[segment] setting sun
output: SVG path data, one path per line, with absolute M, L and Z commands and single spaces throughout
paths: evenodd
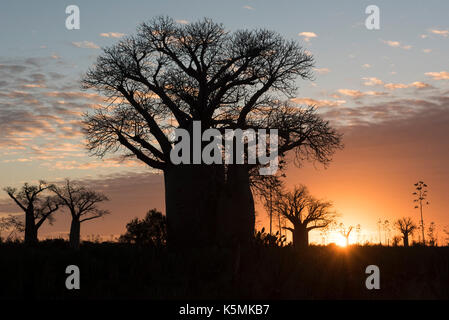
M 346 247 L 347 245 L 346 240 L 343 236 L 339 236 L 336 240 L 335 242 L 338 246 L 342 247 Z

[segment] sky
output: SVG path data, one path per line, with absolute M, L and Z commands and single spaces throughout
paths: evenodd
M 337 153 L 328 168 L 306 163 L 299 168 L 291 165 L 287 173 L 287 187 L 305 183 L 316 197 L 331 200 L 345 225 L 361 225 L 363 239 L 374 242 L 378 241 L 377 220 L 394 220 L 403 216 L 410 216 L 418 221 L 418 213 L 412 201 L 413 183 L 423 179 L 429 186 L 429 203 L 424 212 L 425 222 L 435 221 L 442 242 L 443 227 L 449 225 L 447 188 L 449 179 L 447 138 L 449 134 L 449 69 L 447 53 L 449 49 L 449 1 L 288 1 L 242 0 L 136 1 L 18 1 L 0 2 L 0 187 L 18 187 L 25 182 L 35 182 L 40 179 L 55 182 L 68 178 L 85 182 L 108 195 L 111 200 L 106 206 L 112 214 L 102 219 L 86 223 L 82 228 L 82 235 L 101 234 L 107 237 L 124 233 L 126 222 L 135 217 L 141 217 L 151 208 L 164 209 L 162 177 L 136 161 L 124 161 L 113 155 L 100 159 L 90 156 L 86 150 L 80 122 L 83 113 L 93 109 L 103 99 L 95 93 L 81 90 L 80 79 L 101 52 L 101 48 L 113 45 L 123 36 L 134 34 L 138 24 L 159 15 L 168 15 L 183 24 L 207 17 L 224 24 L 228 30 L 264 28 L 279 32 L 286 38 L 296 40 L 316 58 L 314 81 L 298 81 L 298 93 L 292 100 L 298 104 L 315 104 L 320 114 L 343 133 L 345 148 Z M 69 216 L 61 214 L 53 226 L 42 227 L 41 237 L 68 233 Z M 80 30 L 68 30 L 65 26 L 67 5 L 77 5 L 80 10 Z M 380 10 L 380 30 L 368 30 L 365 25 L 367 5 L 377 5 Z M 4 193 L 0 193 L 0 216 L 20 213 Z M 267 221 L 263 208 L 258 205 L 258 227 L 266 225 Z M 314 234 L 311 239 L 320 243 L 320 235 Z

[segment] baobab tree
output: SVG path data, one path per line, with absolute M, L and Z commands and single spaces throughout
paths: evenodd
M 39 185 L 32 185 L 25 183 L 20 190 L 10 187 L 4 189 L 8 195 L 25 213 L 25 243 L 32 246 L 38 242 L 38 230 L 47 219 L 51 224 L 53 221 L 53 213 L 58 210 L 59 206 L 55 198 L 49 195 L 45 196 L 45 194 L 52 186 L 43 181 L 39 181 Z
M 414 184 L 416 191 L 412 193 L 415 197 L 414 202 L 418 204 L 416 206 L 415 204 L 415 209 L 419 209 L 420 211 L 420 226 L 422 233 L 422 242 L 424 246 L 425 244 L 424 226 L 423 213 L 423 207 L 424 205 L 428 205 L 430 203 L 426 200 L 427 196 L 427 184 L 426 184 L 422 181 L 418 181 L 418 182 Z
M 109 211 L 100 209 L 96 206 L 100 203 L 109 200 L 106 196 L 96 191 L 90 190 L 83 186 L 72 182 L 68 178 L 62 187 L 54 186 L 53 185 L 52 190 L 56 195 L 59 200 L 60 205 L 65 206 L 68 210 L 72 218 L 70 230 L 69 241 L 71 248 L 78 249 L 80 244 L 80 231 L 81 223 L 91 220 L 99 218 L 109 213 Z
M 346 228 L 343 223 L 340 223 L 339 227 L 340 231 L 340 234 L 344 237 L 346 242 L 346 246 L 350 245 L 349 244 L 349 238 L 350 234 L 353 229 L 353 226 L 350 226 Z
M 395 223 L 395 225 L 398 230 L 402 235 L 404 247 L 408 247 L 409 245 L 409 236 L 413 234 L 417 227 L 410 217 L 405 217 L 398 219 Z
M 300 249 L 307 247 L 309 243 L 309 232 L 316 229 L 322 229 L 327 227 L 336 219 L 336 213 L 330 209 L 333 207 L 331 202 L 324 201 L 316 199 L 310 195 L 310 194 L 306 186 L 301 185 L 294 188 L 292 192 L 283 193 L 281 192 L 273 203 L 273 211 L 286 218 L 293 226 L 284 228 L 292 232 L 293 238 L 293 246 Z
M 311 80 L 314 63 L 313 57 L 295 41 L 288 41 L 275 32 L 264 30 L 230 32 L 221 25 L 207 19 L 184 25 L 166 17 L 158 17 L 139 26 L 137 35 L 126 37 L 111 47 L 104 49 L 94 65 L 86 74 L 83 81 L 83 88 L 96 90 L 106 98 L 107 105 L 98 106 L 95 112 L 84 117 L 84 131 L 92 154 L 102 157 L 109 153 L 118 153 L 124 156 L 131 156 L 164 173 L 166 210 L 168 229 L 168 242 L 177 247 L 207 245 L 228 234 L 240 242 L 248 242 L 254 233 L 254 200 L 251 188 L 251 181 L 258 171 L 253 169 L 262 164 L 206 164 L 200 159 L 197 163 L 193 151 L 188 156 L 190 164 L 173 164 L 170 155 L 177 141 L 173 138 L 175 129 L 186 129 L 192 138 L 195 121 L 201 121 L 199 136 L 207 129 L 216 129 L 221 135 L 228 129 L 255 129 L 259 139 L 258 129 L 278 129 L 278 155 L 282 159 L 288 151 L 292 152 L 297 163 L 308 159 L 328 165 L 335 150 L 341 147 L 341 136 L 320 117 L 313 106 L 299 107 L 287 101 L 296 94 L 297 79 Z M 202 150 L 206 141 L 189 140 L 192 151 L 197 143 Z

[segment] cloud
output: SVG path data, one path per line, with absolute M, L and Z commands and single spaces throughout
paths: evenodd
M 369 64 L 363 64 L 362 67 L 363 68 L 367 69 L 373 67 Z
M 429 72 L 425 73 L 425 75 L 431 77 L 435 80 L 449 80 L 449 72 L 443 71 L 439 72 Z
M 176 20 L 177 23 L 184 24 L 188 24 L 189 22 L 189 21 L 181 19 L 180 20 Z
M 375 77 L 364 77 L 363 80 L 365 80 L 364 85 L 366 86 L 370 86 L 383 85 L 383 81 Z
M 391 47 L 397 48 L 401 48 L 405 50 L 408 50 L 412 48 L 413 47 L 409 45 L 405 45 L 401 44 L 399 41 L 395 41 L 387 40 L 389 41 L 381 40 L 384 43 Z
M 445 37 L 448 37 L 449 35 L 449 30 L 432 29 L 429 30 L 430 33 Z
M 80 42 L 72 42 L 72 45 L 79 48 L 99 49 L 100 47 L 96 44 L 92 42 L 88 41 L 82 41 Z
M 392 90 L 400 89 L 411 88 L 413 87 L 419 89 L 431 88 L 432 86 L 426 83 L 417 81 L 410 84 L 396 83 L 388 83 L 383 86 L 386 88 Z
M 422 51 L 425 53 L 429 53 L 432 52 L 432 49 L 423 49 Z
M 113 32 L 110 32 L 106 33 L 100 33 L 101 38 L 102 37 L 113 38 L 119 38 L 124 36 L 126 34 L 122 33 Z
M 307 105 L 313 105 L 317 107 L 337 107 L 342 105 L 346 103 L 346 101 L 344 100 L 338 100 L 334 101 L 330 100 L 318 100 L 310 98 L 292 98 L 291 101 L 298 104 Z
M 379 96 L 386 95 L 386 93 L 385 92 L 381 92 L 371 91 L 362 92 L 358 90 L 344 89 L 339 89 L 338 92 L 343 95 L 348 96 L 355 98 L 360 98 L 366 96 Z
M 244 9 L 250 10 L 254 10 L 254 8 L 248 5 L 243 6 Z
M 302 32 L 297 35 L 300 36 L 304 38 L 304 41 L 309 42 L 310 40 L 310 39 L 318 37 L 318 35 L 316 33 L 312 32 Z
M 320 74 L 326 74 L 331 72 L 331 70 L 327 68 L 315 68 L 314 70 Z

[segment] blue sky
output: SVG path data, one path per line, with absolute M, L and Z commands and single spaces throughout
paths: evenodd
M 98 179 L 131 172 L 135 174 L 148 169 L 133 162 L 122 163 L 113 157 L 104 161 L 88 156 L 83 144 L 79 121 L 83 112 L 90 110 L 102 98 L 93 93 L 81 92 L 79 82 L 83 74 L 101 52 L 100 48 L 118 42 L 120 34 L 133 35 L 138 24 L 158 15 L 168 15 L 184 24 L 206 17 L 222 23 L 230 30 L 242 29 L 265 28 L 277 31 L 287 38 L 300 41 L 316 58 L 315 82 L 299 81 L 296 102 L 316 104 L 322 114 L 344 130 L 374 123 L 381 125 L 398 121 L 416 120 L 429 110 L 428 114 L 446 113 L 449 109 L 447 99 L 449 91 L 449 66 L 447 54 L 449 50 L 449 1 L 360 1 L 236 0 L 142 1 L 138 0 L 120 1 L 24 1 L 18 0 L 0 3 L 0 167 L 0 187 L 17 186 L 24 182 L 43 178 L 53 181 L 66 177 Z M 436 161 L 430 167 L 417 166 L 430 177 L 447 176 L 446 159 L 438 154 L 430 154 Z M 367 30 L 365 26 L 365 7 L 376 4 L 380 9 L 380 30 Z M 81 30 L 67 30 L 65 26 L 67 5 L 76 5 L 80 8 Z M 332 197 L 336 191 L 331 188 L 322 193 L 322 197 Z M 403 130 L 399 135 L 413 134 L 412 129 Z M 434 150 L 445 148 L 444 140 Z M 378 144 L 370 147 L 379 151 L 382 146 Z M 395 147 L 407 145 L 402 141 Z M 358 208 L 348 209 L 355 214 Z M 440 207 L 448 206 L 441 200 Z

